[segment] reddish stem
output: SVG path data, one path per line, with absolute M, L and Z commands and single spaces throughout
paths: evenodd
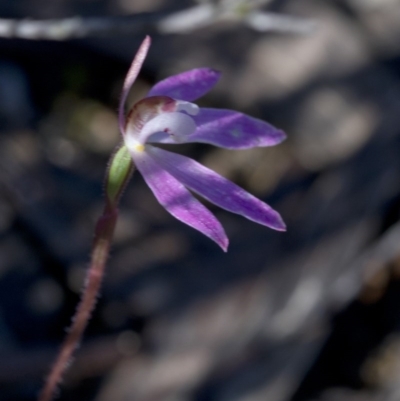
M 73 354 L 79 345 L 83 333 L 86 327 L 96 303 L 104 274 L 104 271 L 118 215 L 118 209 L 111 207 L 108 202 L 102 214 L 97 223 L 90 266 L 87 272 L 86 280 L 81 299 L 67 334 L 57 358 L 46 381 L 38 400 L 41 401 L 51 401 L 55 394 L 57 387 L 70 363 Z

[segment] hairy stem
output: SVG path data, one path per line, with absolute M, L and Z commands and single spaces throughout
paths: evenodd
M 87 325 L 96 303 L 100 288 L 109 251 L 118 214 L 116 207 L 112 207 L 108 202 L 96 226 L 96 230 L 91 261 L 87 274 L 82 296 L 68 332 L 57 358 L 52 368 L 39 397 L 39 401 L 51 401 L 53 398 L 58 385 L 61 381 L 66 370 L 70 364 L 73 353 L 79 345 L 82 335 Z

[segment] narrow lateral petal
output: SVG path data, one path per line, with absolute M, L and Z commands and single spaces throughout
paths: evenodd
M 125 125 L 124 108 L 127 97 L 130 90 L 139 73 L 143 63 L 145 59 L 151 44 L 151 38 L 148 36 L 146 36 L 139 48 L 133 60 L 124 82 L 119 105 L 119 127 L 122 134 L 124 134 Z
M 235 111 L 229 110 L 206 108 L 201 108 L 199 113 L 192 117 L 197 126 L 196 132 L 187 138 L 185 142 L 197 142 L 206 143 L 225 148 L 232 149 L 243 149 L 257 147 L 273 146 L 283 141 L 286 137 L 285 133 L 264 121 L 251 117 Z
M 214 241 L 226 252 L 229 241 L 221 224 L 209 210 L 203 205 L 175 178 L 165 170 L 151 157 L 144 152 L 133 152 L 132 155 L 134 162 L 139 171 L 161 205 L 176 218 L 186 224 L 196 229 Z
M 154 85 L 148 94 L 147 97 L 160 95 L 167 96 L 178 100 L 193 101 L 201 97 L 209 91 L 218 82 L 221 73 L 210 68 L 198 68 L 169 77 L 161 81 Z
M 241 215 L 249 219 L 258 223 L 283 232 L 286 228 L 281 216 L 269 206 L 235 184 L 195 161 L 187 157 L 166 151 L 162 149 L 152 147 L 148 153 L 164 168 L 179 181 L 187 187 L 213 203 L 227 210 Z

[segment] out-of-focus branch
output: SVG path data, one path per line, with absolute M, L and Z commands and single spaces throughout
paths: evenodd
M 283 32 L 301 34 L 309 33 L 315 26 L 314 22 L 305 19 L 279 14 L 260 11 L 255 8 L 240 7 L 236 4 L 234 8 L 219 4 L 205 3 L 181 11 L 144 13 L 120 17 L 98 17 L 88 18 L 76 17 L 56 20 L 0 19 L 0 38 L 15 38 L 35 40 L 63 40 L 87 37 L 112 36 L 130 35 L 143 32 L 150 33 L 155 31 L 163 33 L 187 33 L 208 26 L 228 21 L 246 25 L 261 32 L 270 31 Z
M 341 307 L 355 297 L 361 287 L 370 277 L 389 263 L 399 260 L 400 256 L 400 222 L 397 222 L 373 243 L 356 259 L 332 285 L 333 292 L 332 294 L 336 302 L 336 307 Z
M 158 24 L 158 30 L 165 33 L 186 33 L 201 28 L 219 23 L 229 22 L 243 24 L 255 30 L 262 32 L 272 31 L 284 33 L 307 34 L 313 31 L 316 27 L 316 23 L 312 20 L 259 10 L 259 6 L 262 5 L 255 2 L 231 1 L 218 3 L 208 2 L 180 11 L 175 12 L 161 20 Z
M 0 37 L 5 38 L 15 38 L 37 40 L 63 40 L 87 37 L 106 36 L 117 36 L 138 33 L 144 30 L 148 31 L 155 27 L 158 21 L 165 17 L 165 14 L 159 13 L 144 13 L 126 17 L 97 17 L 89 18 L 75 17 L 56 20 L 0 19 Z
M 258 31 L 263 32 L 272 31 L 284 33 L 305 34 L 312 33 L 317 27 L 317 23 L 312 20 L 280 14 L 257 11 L 253 11 L 246 16 L 245 21 L 248 26 Z

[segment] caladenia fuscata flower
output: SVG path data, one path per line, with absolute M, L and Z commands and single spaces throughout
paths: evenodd
M 274 229 L 284 231 L 285 226 L 279 214 L 266 204 L 228 180 L 190 158 L 159 148 L 156 144 L 176 144 L 194 142 L 206 143 L 230 149 L 242 149 L 276 145 L 285 138 L 284 133 L 265 122 L 234 111 L 199 107 L 192 102 L 205 94 L 217 83 L 220 73 L 208 68 L 199 68 L 170 77 L 153 86 L 147 96 L 135 104 L 125 116 L 124 108 L 129 91 L 139 72 L 150 46 L 150 38 L 146 37 L 136 55 L 125 79 L 119 107 L 119 124 L 124 144 L 113 154 L 106 176 L 106 204 L 96 226 L 91 258 L 79 305 L 58 355 L 39 396 L 39 401 L 51 401 L 78 345 L 92 313 L 99 293 L 118 215 L 119 200 L 135 166 L 140 172 L 162 206 L 175 217 L 209 237 L 226 251 L 228 246 L 228 239 L 220 223 L 210 211 L 192 195 L 192 191 L 222 208 Z
M 222 208 L 279 231 L 285 231 L 285 225 L 280 215 L 269 206 L 240 187 L 190 158 L 159 148 L 157 144 L 205 143 L 229 149 L 243 149 L 276 145 L 285 139 L 285 134 L 267 123 L 235 111 L 209 108 L 200 108 L 193 102 L 209 91 L 218 81 L 221 73 L 209 68 L 198 68 L 169 77 L 153 86 L 145 98 L 137 102 L 125 116 L 124 109 L 127 96 L 145 58 L 150 45 L 150 38 L 146 37 L 139 50 L 126 77 L 119 107 L 119 124 L 125 146 L 137 168 L 161 205 L 176 218 L 199 231 L 213 240 L 226 252 L 229 241 L 221 224 L 211 212 L 190 193 L 192 191 Z

